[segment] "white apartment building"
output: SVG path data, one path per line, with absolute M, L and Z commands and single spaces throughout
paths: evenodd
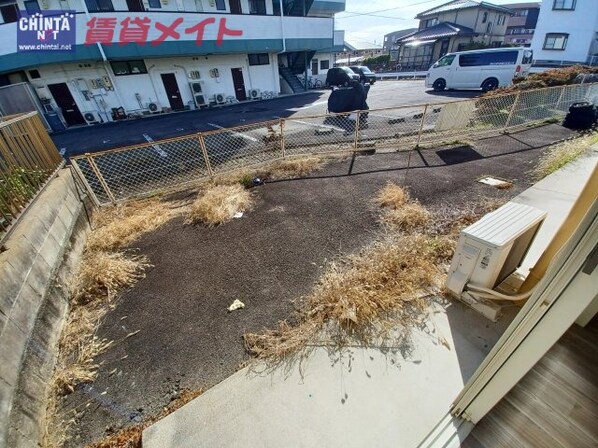
M 536 65 L 550 66 L 555 65 L 565 65 L 577 63 L 589 63 L 598 64 L 598 0 L 543 0 L 541 6 L 537 24 L 531 47 L 534 52 L 534 58 Z

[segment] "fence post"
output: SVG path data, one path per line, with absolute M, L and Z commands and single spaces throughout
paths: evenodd
M 282 154 L 282 158 L 285 158 L 285 147 L 284 130 L 284 126 L 285 120 L 281 118 L 279 121 L 280 131 L 281 134 L 280 139 L 280 143 Z
M 558 99 L 556 105 L 555 109 L 558 110 L 559 110 L 559 106 L 561 102 L 565 92 L 566 86 L 564 85 L 565 86 L 561 86 L 561 91 Z
M 360 114 L 360 111 L 356 111 L 355 130 L 354 148 L 355 152 L 358 148 L 359 136 Z
M 116 200 L 110 189 L 107 184 L 104 178 L 93 159 L 93 157 L 86 153 L 85 157 L 95 174 L 99 181 L 109 198 L 112 203 L 116 203 Z
M 82 172 L 78 164 L 77 160 L 71 158 L 71 167 L 74 173 L 74 177 L 78 178 L 80 182 L 84 185 L 85 189 L 88 193 L 95 205 L 99 207 L 101 204 L 95 193 L 89 184 L 86 178 Z
M 423 112 L 417 139 L 416 148 L 419 147 L 420 142 L 426 117 L 427 116 L 428 104 L 426 104 Z
M 502 131 L 505 132 L 506 130 L 509 126 L 513 115 L 515 110 L 518 105 L 519 100 L 521 93 L 519 90 L 516 95 L 516 97 L 508 116 Z
M 205 143 L 205 141 L 202 133 L 198 133 L 198 138 L 200 146 L 206 165 L 207 170 L 210 177 L 213 177 L 214 175 L 211 165 L 207 150 Z

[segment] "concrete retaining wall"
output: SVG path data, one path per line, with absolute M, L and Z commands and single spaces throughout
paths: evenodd
M 81 254 L 89 228 L 89 222 L 70 170 L 64 168 L 50 183 L 22 218 L 4 245 L 6 250 L 0 254 L 0 447 L 38 447 L 43 434 L 43 424 L 49 382 L 55 363 L 58 339 L 68 310 L 68 289 L 66 285 Z

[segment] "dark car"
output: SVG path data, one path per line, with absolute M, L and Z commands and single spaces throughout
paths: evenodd
M 362 83 L 367 83 L 374 84 L 376 80 L 375 73 L 370 70 L 367 66 L 352 66 L 348 67 L 355 73 L 358 74 Z
M 351 80 L 355 80 L 359 81 L 359 75 L 355 74 L 349 67 L 335 67 L 328 70 L 325 84 L 327 87 L 336 86 L 348 86 Z

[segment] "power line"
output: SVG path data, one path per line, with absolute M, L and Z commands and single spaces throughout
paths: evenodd
M 399 9 L 403 9 L 408 7 L 417 6 L 423 4 L 440 1 L 438 0 L 426 0 L 408 5 L 397 6 L 399 7 L 388 8 L 380 10 L 372 11 L 364 13 L 351 11 L 346 11 L 340 12 L 336 15 L 345 14 L 352 14 L 349 16 L 343 17 L 339 17 L 339 19 L 342 19 L 357 16 L 370 16 L 380 12 L 384 12 Z M 411 19 L 406 19 L 409 20 Z

